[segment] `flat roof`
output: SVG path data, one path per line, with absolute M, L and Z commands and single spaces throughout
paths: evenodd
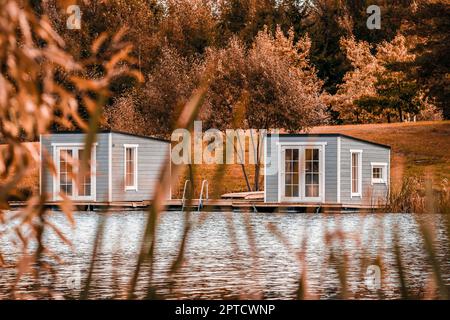
M 272 134 L 270 133 L 266 135 L 269 137 L 273 135 L 276 135 L 284 137 L 343 137 L 370 144 L 382 147 L 389 149 L 391 149 L 392 148 L 388 145 L 383 144 L 371 141 L 358 138 L 352 136 L 339 133 L 291 133 L 293 134 L 288 133 Z
M 170 141 L 162 138 L 155 137 L 142 135 L 134 134 L 126 132 L 115 130 L 103 129 L 105 130 L 101 130 L 97 131 L 97 134 L 102 133 L 114 133 L 126 135 L 135 137 L 142 138 L 159 141 L 167 143 L 170 143 Z M 86 132 L 79 130 L 75 130 L 73 131 L 53 131 L 48 134 L 86 134 Z

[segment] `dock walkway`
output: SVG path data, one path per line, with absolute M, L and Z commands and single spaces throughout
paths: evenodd
M 207 200 L 203 200 L 203 206 L 202 211 L 235 211 L 264 212 L 285 211 L 289 212 L 293 211 L 300 212 L 339 212 L 353 210 L 361 211 L 374 210 L 373 206 L 356 205 L 344 206 L 342 204 L 304 203 L 265 203 L 261 200 L 229 199 L 211 199 Z M 151 205 L 151 201 L 121 202 L 115 202 L 111 203 L 107 202 L 94 202 L 73 201 L 72 203 L 80 210 L 97 210 L 108 209 L 116 211 L 125 209 L 139 209 L 144 210 Z M 182 206 L 182 199 L 166 200 L 165 205 L 168 210 L 181 210 Z M 12 209 L 26 206 L 26 202 L 20 201 L 13 201 L 9 203 Z M 190 209 L 195 212 L 198 208 L 199 199 L 192 199 Z M 51 201 L 44 204 L 49 207 L 56 208 L 60 203 L 56 201 Z

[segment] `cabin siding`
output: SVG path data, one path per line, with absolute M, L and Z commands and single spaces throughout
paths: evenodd
M 112 201 L 139 201 L 152 199 L 154 192 L 155 186 L 159 178 L 160 171 L 167 160 L 170 148 L 170 144 L 166 142 L 162 141 L 112 132 L 112 148 L 111 153 L 112 161 L 111 165 L 113 174 L 112 177 Z M 126 144 L 138 144 L 138 169 L 137 174 L 138 178 L 138 186 L 137 190 L 125 190 L 124 181 L 125 164 L 124 149 Z
M 280 135 L 279 137 L 269 136 L 266 137 L 266 154 L 271 166 L 275 168 L 279 168 L 279 158 L 280 148 L 275 144 L 275 140 L 282 142 L 295 142 L 322 143 L 326 143 L 324 148 L 325 154 L 325 177 L 324 202 L 331 203 L 336 203 L 337 201 L 337 137 L 333 136 L 330 137 L 326 136 L 321 137 L 311 136 L 300 136 L 296 137 L 292 136 L 286 136 Z M 265 186 L 266 202 L 278 202 L 279 196 L 279 181 L 278 170 L 272 174 L 267 174 Z
M 96 201 L 107 201 L 108 197 L 108 133 L 101 133 L 97 135 L 96 156 L 96 161 L 97 165 L 96 170 Z M 52 144 L 55 143 L 67 144 L 78 143 L 84 143 L 85 138 L 85 134 L 75 133 L 65 133 L 63 134 L 49 134 L 41 136 L 41 150 L 42 154 L 41 156 L 43 160 L 45 154 L 54 160 L 54 152 Z M 54 200 L 53 196 L 54 178 L 52 174 L 42 160 L 41 167 L 41 192 L 47 194 L 49 200 Z
M 341 137 L 341 203 L 344 205 L 348 204 L 369 205 L 377 205 L 386 202 L 389 190 L 390 176 L 389 160 L 390 156 L 390 149 L 380 146 L 355 140 L 347 137 Z M 362 197 L 351 197 L 351 150 L 362 150 Z M 377 184 L 372 184 L 372 170 L 371 163 L 374 162 L 381 162 L 387 164 L 387 184 L 375 183 Z

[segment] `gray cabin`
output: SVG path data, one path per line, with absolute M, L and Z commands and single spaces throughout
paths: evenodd
M 60 132 L 40 136 L 40 155 L 48 159 L 52 159 L 57 173 L 52 175 L 45 162 L 41 160 L 40 181 L 40 192 L 48 195 L 49 202 L 61 200 L 61 194 L 65 194 L 75 202 L 94 203 L 135 202 L 151 200 L 155 190 L 161 168 L 168 161 L 170 152 L 170 142 L 161 139 L 141 136 L 115 131 L 102 131 L 97 134 L 96 143 L 93 145 L 91 159 L 87 173 L 83 179 L 77 183 L 75 179 L 79 161 L 83 157 L 85 133 L 76 132 Z
M 390 147 L 388 146 L 364 140 L 341 134 L 267 134 L 265 141 L 265 148 L 264 203 L 291 203 L 318 205 L 338 205 L 349 208 L 376 207 L 385 203 L 389 194 L 390 178 Z

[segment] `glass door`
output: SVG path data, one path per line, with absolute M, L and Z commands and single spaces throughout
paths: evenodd
M 75 200 L 92 200 L 94 196 L 94 188 L 93 184 L 94 180 L 94 176 L 92 168 L 92 155 L 89 159 L 84 172 L 83 177 L 79 176 L 80 172 L 79 171 L 84 152 L 84 148 L 80 146 L 65 146 L 57 148 L 57 171 L 58 169 L 56 184 L 56 193 L 62 193 Z M 94 148 L 92 153 L 94 155 Z
M 291 201 L 299 200 L 300 194 L 300 148 L 284 148 L 282 151 L 282 160 L 283 164 L 282 169 L 282 197 L 284 200 Z
M 305 147 L 304 152 L 304 175 L 303 179 L 304 183 L 304 196 L 305 200 L 320 201 L 322 197 L 321 184 L 321 178 L 322 174 L 321 169 L 321 149 L 318 147 Z
M 72 196 L 74 191 L 73 174 L 73 167 L 72 165 L 73 153 L 71 149 L 61 149 L 59 152 L 59 191 L 66 194 L 68 196 Z
M 91 174 L 92 176 L 91 169 L 91 159 L 88 159 L 83 177 L 79 177 L 79 181 L 77 185 L 77 194 L 78 198 L 88 197 L 88 198 L 92 196 L 92 183 Z M 77 152 L 77 156 L 78 162 L 80 165 L 83 158 L 84 149 L 79 148 Z

